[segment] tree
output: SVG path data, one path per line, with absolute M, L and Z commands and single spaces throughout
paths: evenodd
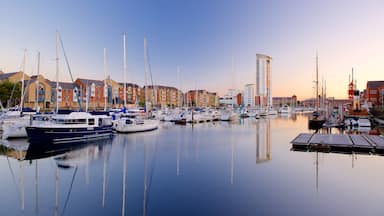
M 19 83 L 13 83 L 9 81 L 5 81 L 0 83 L 0 98 L 1 102 L 4 107 L 11 106 L 19 105 L 20 101 L 21 89 L 21 84 Z

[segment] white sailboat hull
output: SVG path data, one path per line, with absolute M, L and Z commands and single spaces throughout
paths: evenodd
M 118 122 L 115 129 L 117 132 L 124 133 L 132 133 L 149 131 L 158 129 L 159 125 L 159 121 L 155 120 L 145 120 L 143 121 L 145 122 L 136 124 L 137 123 L 129 124 L 125 124 L 124 120 L 122 120 Z
M 24 128 L 30 124 L 30 116 L 25 116 L 23 117 L 19 117 L 11 119 L 8 119 L 3 122 L 2 128 L 3 132 L 2 137 L 3 139 L 22 138 L 27 138 L 27 135 L 26 128 Z
M 233 113 L 227 113 L 221 114 L 220 119 L 222 121 L 235 121 L 239 119 L 239 115 L 237 113 L 231 112 Z

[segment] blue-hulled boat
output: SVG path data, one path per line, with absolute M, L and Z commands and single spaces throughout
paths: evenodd
M 93 115 L 89 113 L 85 112 L 71 112 L 73 113 L 61 115 L 59 114 L 52 116 L 52 120 L 45 122 L 31 125 L 26 127 L 26 129 L 29 141 L 32 144 L 39 144 L 41 145 L 53 143 L 56 144 L 62 143 L 83 142 L 102 139 L 112 136 L 112 120 L 110 116 L 104 115 Z

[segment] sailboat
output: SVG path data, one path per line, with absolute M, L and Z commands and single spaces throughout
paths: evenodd
M 129 133 L 142 132 L 154 130 L 158 129 L 159 124 L 159 120 L 151 119 L 144 119 L 135 113 L 128 113 L 123 115 L 120 119 L 116 120 L 114 124 L 114 128 L 117 132 L 124 133 Z M 147 74 L 148 65 L 147 60 L 147 47 L 146 38 L 144 38 L 144 50 L 145 70 L 147 76 Z M 145 86 L 145 109 L 148 114 L 148 110 L 147 95 L 147 86 Z M 125 33 L 124 36 L 124 57 L 126 56 L 125 53 Z M 145 83 L 147 79 L 146 75 L 145 77 Z
M 110 116 L 102 115 L 95 115 L 85 112 L 74 112 L 67 114 L 57 114 L 52 116 L 52 120 L 42 123 L 31 122 L 33 123 L 25 128 L 31 145 L 52 144 L 80 142 L 84 142 L 92 140 L 96 140 L 106 138 L 112 136 L 112 120 Z M 56 89 L 58 89 L 58 44 L 60 40 L 64 55 L 72 81 L 73 83 L 73 79 L 66 54 L 65 55 L 63 44 L 58 32 L 56 32 L 56 56 L 57 68 L 56 74 L 57 78 Z M 58 110 L 58 101 L 59 97 L 57 93 L 56 103 L 56 113 Z M 78 103 L 81 111 L 80 97 L 78 95 Z
M 234 121 L 239 120 L 240 116 L 240 114 L 235 111 L 234 104 L 234 98 L 236 98 L 236 95 L 234 94 L 231 95 L 232 100 L 232 104 L 228 107 L 225 109 L 221 111 L 220 118 L 221 121 Z M 233 75 L 235 71 L 234 66 L 234 58 L 232 57 L 232 73 Z
M 316 86 L 316 95 L 315 110 L 312 115 L 309 119 L 308 124 L 308 128 L 311 129 L 318 129 L 322 127 L 325 122 L 324 116 L 322 116 L 319 112 L 319 101 L 318 76 L 318 56 L 316 53 L 316 82 L 315 80 Z
M 27 136 L 26 129 L 24 128 L 30 124 L 31 115 L 35 114 L 37 113 L 33 112 L 26 114 L 23 113 L 24 94 L 25 94 L 24 89 L 24 78 L 26 63 L 26 49 L 24 52 L 23 68 L 23 72 L 21 81 L 22 85 L 21 87 L 21 91 L 20 110 L 7 112 L 5 115 L 6 118 L 3 120 L 2 124 L 2 128 L 3 132 L 2 137 L 3 139 L 20 138 L 26 138 Z M 39 74 L 40 55 L 39 51 L 37 57 L 38 58 L 37 65 L 37 70 Z M 37 79 L 38 81 L 38 77 L 37 75 Z

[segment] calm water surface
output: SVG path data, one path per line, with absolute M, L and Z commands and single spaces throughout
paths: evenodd
M 25 140 L 5 142 L 1 148 L 0 165 L 0 215 L 384 215 L 384 157 L 373 155 L 302 152 L 291 151 L 290 141 L 301 132 L 307 132 L 307 117 L 299 115 L 295 117 L 280 117 L 268 119 L 247 119 L 238 123 L 219 122 L 182 126 L 163 123 L 159 130 L 140 134 L 117 135 L 111 140 L 88 144 L 72 150 L 65 149 L 47 149 L 43 152 L 26 151 L 28 144 Z M 20 150 L 12 150 L 4 146 L 11 146 Z

